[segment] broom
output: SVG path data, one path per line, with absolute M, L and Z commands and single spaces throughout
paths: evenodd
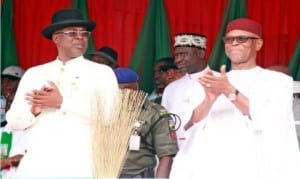
M 141 111 L 142 106 L 148 94 L 142 91 L 126 89 L 122 89 L 124 90 L 119 90 L 115 96 L 114 102 L 106 102 L 100 98 L 95 98 L 94 104 L 93 115 L 92 113 L 93 124 L 92 128 L 93 136 L 92 153 L 93 151 L 93 174 L 94 178 L 118 178 L 128 149 L 128 142 L 133 129 L 133 125 L 139 115 Z

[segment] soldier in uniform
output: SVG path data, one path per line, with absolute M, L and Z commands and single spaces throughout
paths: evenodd
M 135 126 L 134 131 L 130 139 L 129 146 L 129 151 L 120 175 L 121 178 L 168 178 L 173 160 L 173 157 L 177 154 L 178 148 L 175 132 L 175 122 L 171 116 L 172 114 L 168 113 L 161 105 L 146 100 L 143 106 L 142 111 Z M 134 71 L 128 68 L 118 68 L 114 70 L 115 72 L 120 88 L 127 88 L 135 90 L 139 90 L 138 83 L 139 77 Z

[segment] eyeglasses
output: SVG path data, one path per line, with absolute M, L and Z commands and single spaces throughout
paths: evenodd
M 69 37 L 73 38 L 79 35 L 81 35 L 83 37 L 89 37 L 91 33 L 92 32 L 86 31 L 61 31 L 59 32 L 54 33 L 57 34 L 63 34 Z
M 258 37 L 254 37 L 242 36 L 229 36 L 227 37 L 223 37 L 223 42 L 226 44 L 232 44 L 236 39 L 236 42 L 240 44 L 243 43 L 247 42 L 249 39 L 259 39 Z

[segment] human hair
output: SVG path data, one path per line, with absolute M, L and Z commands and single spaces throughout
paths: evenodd
M 174 61 L 174 58 L 172 57 L 164 57 L 166 58 L 162 58 L 157 61 L 156 64 L 161 63 L 160 68 L 159 66 L 159 70 L 165 72 L 169 70 L 170 69 L 178 69 Z

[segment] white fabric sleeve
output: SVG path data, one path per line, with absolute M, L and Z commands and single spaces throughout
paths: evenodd
M 26 131 L 22 130 L 23 131 L 12 131 L 13 133 L 13 138 L 12 147 L 10 152 L 10 156 L 14 156 L 20 154 L 24 155 L 26 152 L 27 146 Z
M 14 99 L 10 108 L 7 112 L 6 115 L 6 119 L 11 129 L 16 130 L 21 130 L 25 129 L 29 127 L 35 123 L 37 118 L 31 113 L 31 107 L 28 103 L 25 98 L 25 94 L 31 91 L 33 87 L 32 85 L 33 81 L 30 76 L 30 70 L 28 70 L 23 76 L 19 83 L 19 85 L 15 95 Z
M 264 164 L 273 170 L 284 169 L 282 170 L 289 171 L 284 173 L 292 172 L 296 166 L 300 167 L 299 158 L 299 152 L 292 108 L 292 79 L 284 78 L 274 78 L 275 82 L 265 82 L 271 85 L 263 86 L 258 92 L 258 90 L 249 98 L 249 102 L 251 119 L 250 123 L 255 130 L 256 128 L 256 139 L 260 141 Z

